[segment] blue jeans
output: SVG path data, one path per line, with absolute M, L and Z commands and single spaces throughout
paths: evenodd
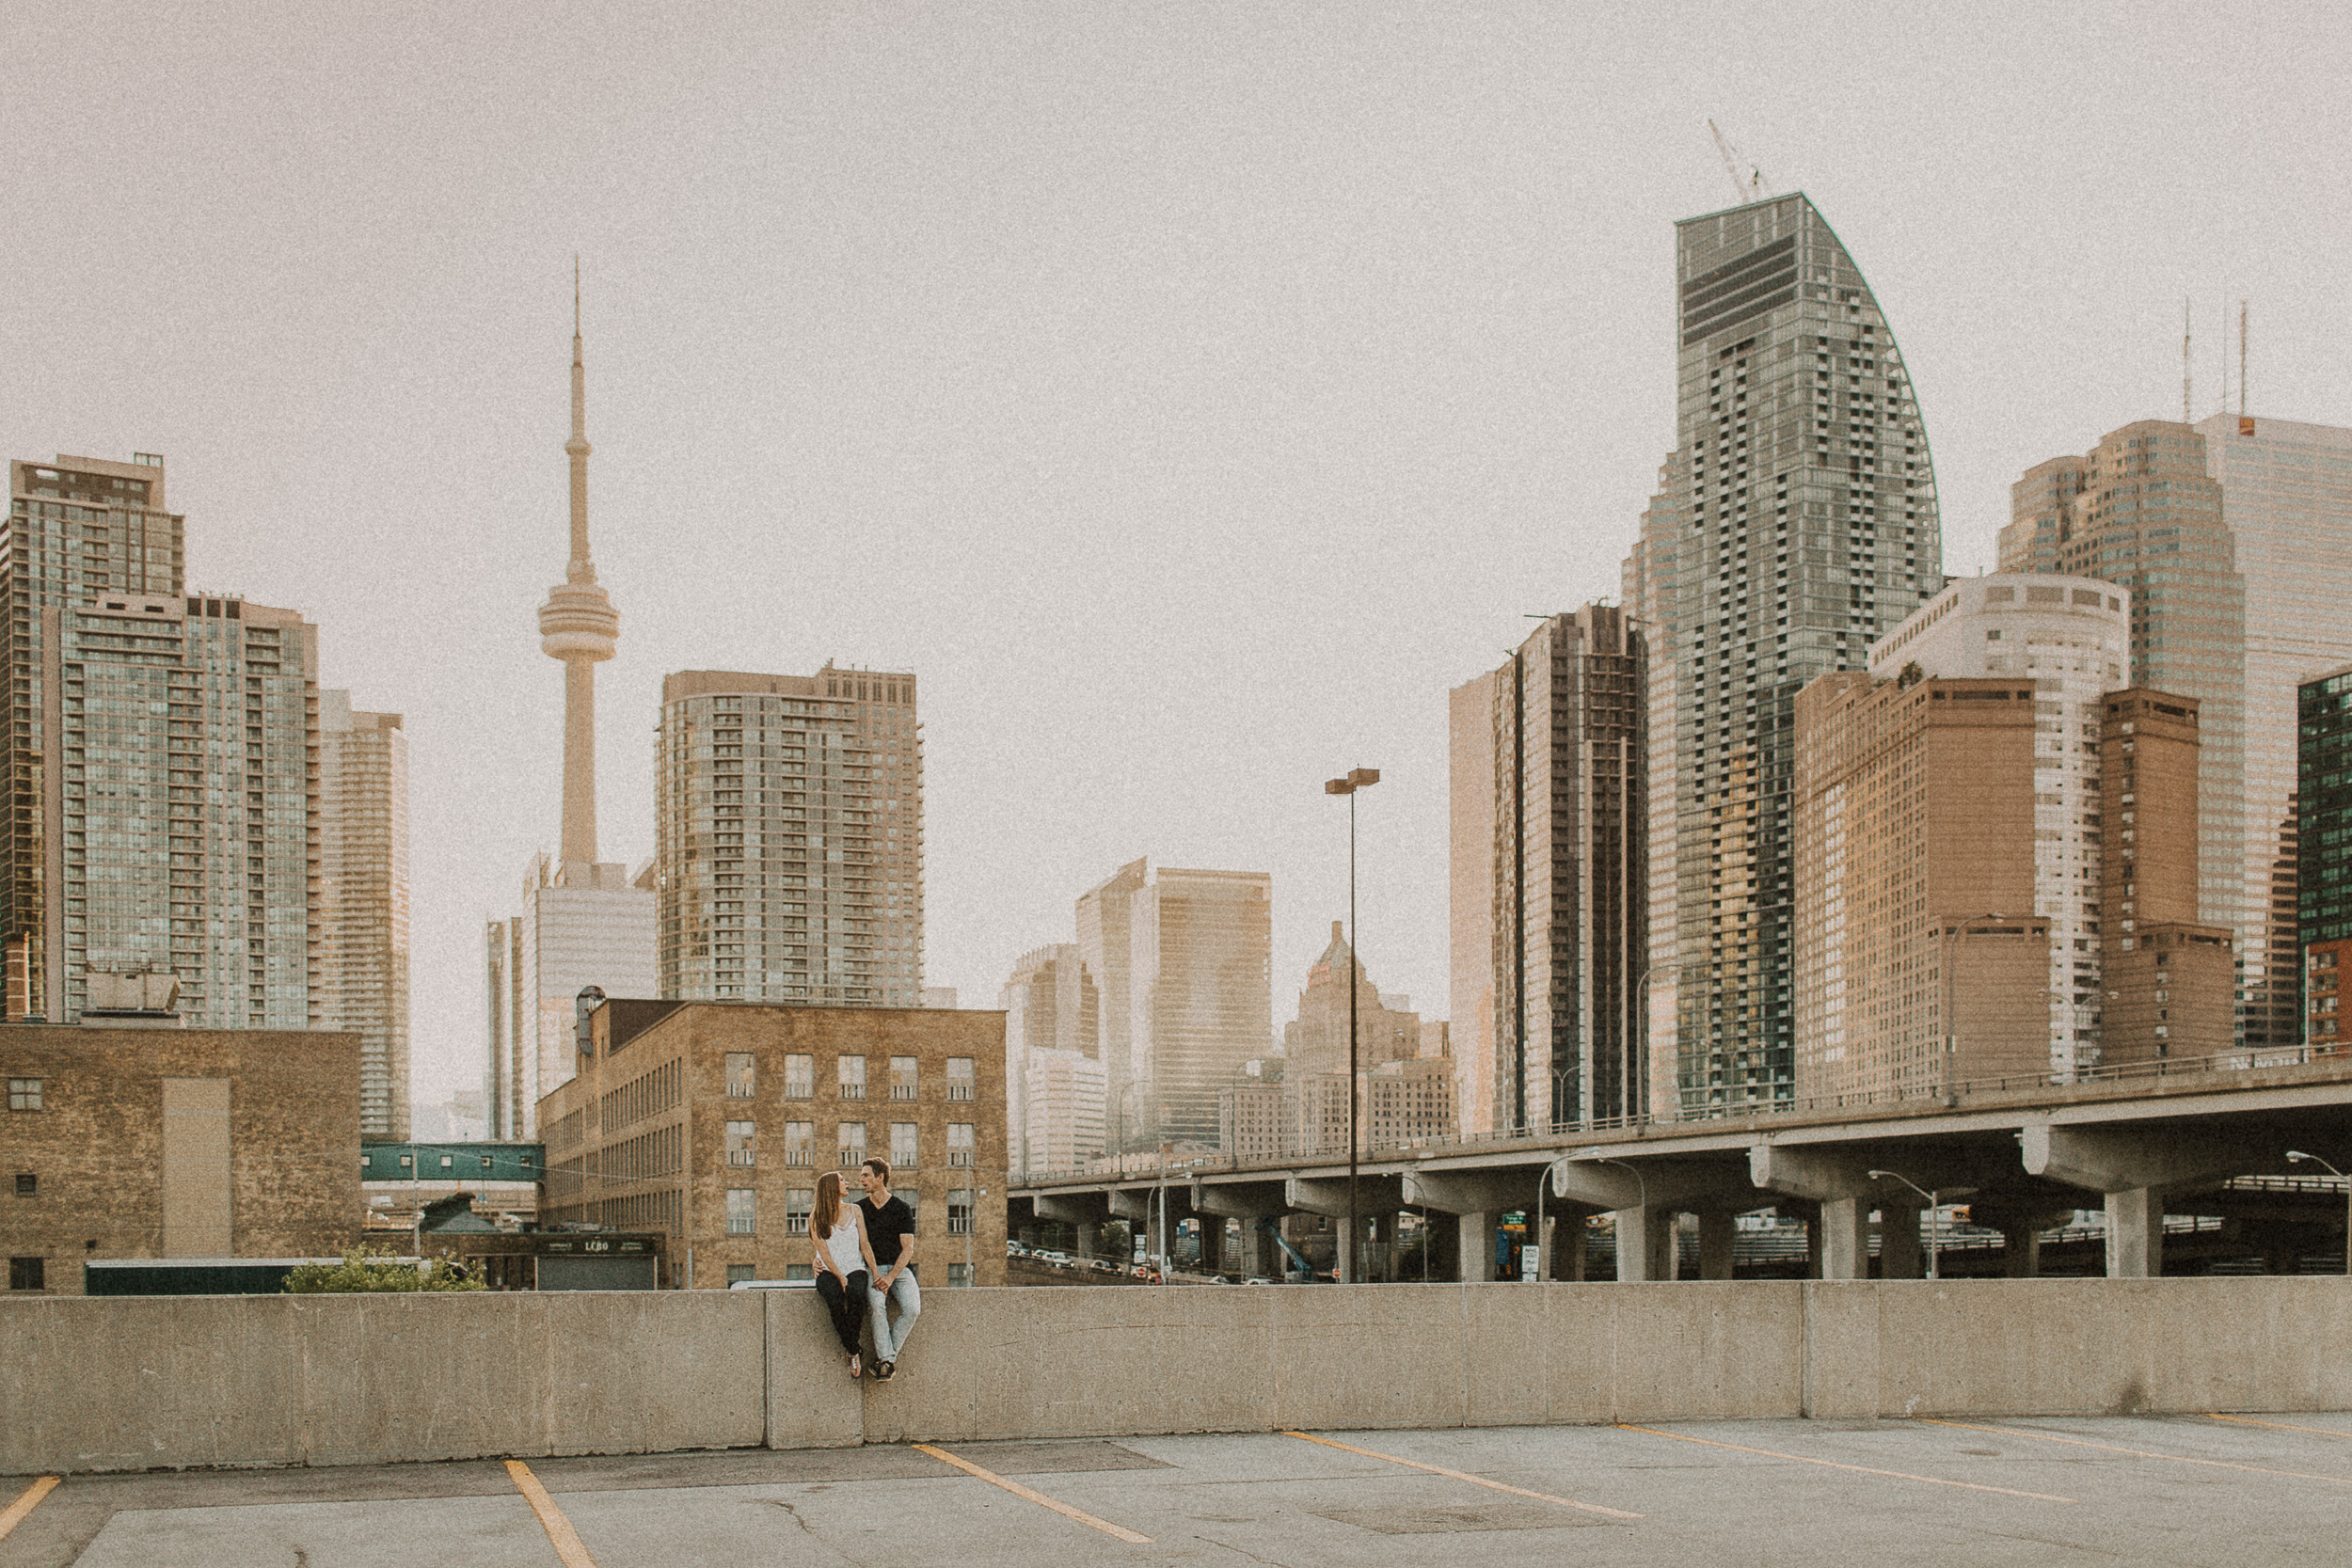
M 886 1293 L 877 1286 L 869 1283 L 868 1295 L 872 1341 L 877 1361 L 895 1362 L 921 1310 L 920 1293 L 914 1273 L 910 1269 L 900 1273 Z M 898 1307 L 894 1335 L 887 1308 L 894 1300 Z

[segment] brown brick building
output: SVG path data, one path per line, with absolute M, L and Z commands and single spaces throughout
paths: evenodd
M 8 1093 L 0 1126 L 0 1251 L 8 1256 L 10 1290 L 81 1294 L 84 1262 L 113 1259 L 321 1257 L 338 1255 L 356 1241 L 359 1208 L 360 1038 L 356 1034 L 10 1025 L 0 1028 L 0 1072 Z
M 722 1288 L 735 1279 L 807 1278 L 812 1256 L 807 1224 L 818 1174 L 840 1169 L 854 1198 L 856 1167 L 869 1155 L 890 1162 L 894 1191 L 916 1209 L 919 1277 L 930 1288 L 967 1282 L 988 1285 L 1003 1284 L 1006 1237 L 1005 1016 L 1002 1012 L 613 1000 L 596 1009 L 578 1075 L 538 1102 L 548 1168 L 541 1223 L 581 1221 L 665 1235 L 672 1287 Z
M 2104 823 L 2101 934 L 2105 985 L 2104 1061 L 2110 1066 L 2224 1053 L 2233 1047 L 2236 976 L 2232 927 L 2199 923 L 2201 705 L 2196 699 L 2137 688 L 2107 693 L 2102 735 L 2102 813 Z
M 1796 1093 L 1800 1099 L 1890 1100 L 1945 1093 L 1951 1083 L 2047 1071 L 2049 920 L 2035 913 L 2035 682 L 2016 679 L 1891 679 L 1843 671 L 1814 680 L 1796 698 Z

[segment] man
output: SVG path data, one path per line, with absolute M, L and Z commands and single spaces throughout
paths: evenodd
M 877 1381 L 886 1381 L 895 1375 L 895 1363 L 922 1307 L 914 1268 L 915 1217 L 905 1201 L 890 1194 L 890 1165 L 879 1158 L 868 1158 L 861 1166 L 860 1179 L 866 1195 L 859 1206 L 876 1266 L 882 1272 L 869 1288 L 870 1316 Z M 895 1296 L 898 1310 L 894 1331 L 887 1308 Z

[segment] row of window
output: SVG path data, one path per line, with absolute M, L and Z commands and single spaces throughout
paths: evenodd
M 787 1167 L 814 1167 L 817 1154 L 816 1123 L 809 1121 L 787 1121 L 784 1124 L 783 1163 Z M 895 1171 L 911 1171 L 920 1168 L 919 1124 L 911 1122 L 890 1123 L 888 1163 Z M 725 1125 L 727 1164 L 739 1167 L 757 1164 L 757 1124 L 751 1120 L 729 1120 Z M 841 1169 L 854 1169 L 868 1157 L 867 1124 L 861 1122 L 843 1122 L 837 1126 L 836 1163 Z M 946 1164 L 952 1167 L 969 1167 L 975 1164 L 976 1124 L 948 1123 L 946 1131 Z
M 731 1188 L 726 1191 L 726 1233 L 731 1236 L 750 1236 L 759 1234 L 757 1191 L 750 1188 Z M 815 1190 L 795 1188 L 786 1190 L 784 1233 L 792 1236 L 809 1235 L 815 1197 Z M 956 1188 L 946 1192 L 946 1235 L 973 1234 L 974 1193 L 971 1188 Z M 918 1209 L 918 1194 L 911 1188 L 894 1189 L 894 1196 L 905 1201 L 911 1210 Z
M 783 1099 L 814 1099 L 816 1091 L 816 1059 L 813 1054 L 788 1053 L 784 1057 Z M 835 1088 L 841 1100 L 867 1099 L 867 1058 L 861 1054 L 845 1054 L 836 1058 Z M 729 1053 L 725 1057 L 726 1095 L 732 1099 L 752 1099 L 755 1092 L 756 1064 L 753 1053 Z M 918 1059 L 909 1054 L 889 1057 L 888 1097 L 894 1101 L 913 1101 L 918 1098 Z M 953 1101 L 975 1099 L 975 1058 L 951 1056 L 946 1059 L 946 1098 Z

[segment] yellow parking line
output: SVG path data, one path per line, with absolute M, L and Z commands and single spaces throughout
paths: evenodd
M 562 1512 L 527 1465 L 519 1460 L 507 1460 L 505 1465 L 517 1489 L 527 1500 L 565 1568 L 596 1568 L 595 1561 Z
M 1513 1486 L 1472 1474 L 1376 1451 L 1299 1431 L 1285 1429 L 1282 1434 L 1368 1457 L 1563 1507 L 1629 1520 L 1641 1520 L 1645 1515 L 1576 1501 Z
M 2210 1418 L 2221 1421 L 2334 1436 L 2340 1438 L 2352 1439 L 2352 1433 L 2331 1429 L 2323 1429 L 2280 1422 L 2258 1420 L 2252 1418 L 2217 1413 L 2208 1413 Z
M 1619 1423 L 1619 1430 L 1640 1432 L 1672 1439 L 1853 1472 L 2066 1504 L 2077 1503 L 2078 1499 L 1978 1483 L 1973 1483 L 1858 1465 L 1750 1447 Z
M 24 1490 L 0 1515 L 0 1539 L 5 1539 L 60 1481 L 60 1477 L 50 1475 L 37 1478 Z
M 2101 1449 L 2132 1456 L 2299 1479 L 2316 1480 L 2352 1485 L 2352 1477 L 2322 1475 L 2133 1449 L 2082 1439 L 2020 1430 L 1979 1425 L 1928 1418 L 1913 1418 L 1925 1423 Z
M 932 1445 L 917 1443 L 913 1448 L 993 1485 L 1132 1544 L 1152 1544 L 1152 1539 L 1093 1516 L 1010 1480 L 1002 1477 Z

